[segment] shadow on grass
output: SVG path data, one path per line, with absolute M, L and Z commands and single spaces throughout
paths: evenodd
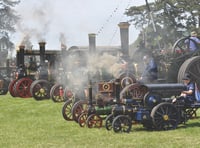
M 179 124 L 177 128 L 173 130 L 175 130 L 187 128 L 193 128 L 200 127 L 200 123 L 199 121 L 200 117 L 195 117 L 195 118 L 188 120 L 189 121 L 184 124 Z M 144 132 L 144 131 L 149 132 L 153 132 L 166 131 L 164 130 L 157 130 L 153 128 L 152 129 L 148 129 L 142 126 L 142 125 L 138 127 L 135 128 L 133 124 L 131 131 L 131 132 L 138 131 L 136 132 L 140 131 L 138 132 Z M 165 130 L 168 131 L 170 130 Z
M 189 128 L 200 127 L 200 122 L 194 122 L 192 123 L 188 123 L 178 126 L 178 128 Z

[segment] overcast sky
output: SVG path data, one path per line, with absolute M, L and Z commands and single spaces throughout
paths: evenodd
M 16 46 L 20 44 L 25 36 L 27 35 L 31 36 L 31 41 L 34 48 L 38 49 L 38 42 L 42 40 L 47 42 L 47 49 L 60 49 L 60 38 L 61 34 L 66 38 L 62 38 L 62 42 L 65 42 L 68 47 L 76 45 L 77 46 L 88 46 L 89 43 L 88 38 L 89 33 L 96 33 L 96 46 L 110 46 L 120 45 L 120 39 L 119 28 L 118 26 L 119 22 L 126 22 L 129 18 L 124 15 L 125 9 L 131 6 L 135 6 L 145 4 L 145 0 L 55 0 L 21 0 L 21 2 L 16 8 L 17 12 L 21 17 L 22 19 L 18 25 L 17 23 L 17 33 L 13 37 Z M 137 37 L 139 30 L 136 30 L 133 25 L 130 25 L 129 30 L 129 43 L 132 43 Z M 150 2 L 154 0 L 148 0 Z

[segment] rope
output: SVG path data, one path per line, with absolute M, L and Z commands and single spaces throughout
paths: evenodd
M 100 33 L 101 34 L 105 27 L 110 21 L 113 17 L 115 13 L 119 10 L 120 3 L 119 3 L 112 12 L 106 20 L 105 22 L 100 28 L 97 32 L 96 35 L 97 37 Z
M 119 30 L 117 25 L 112 36 L 109 42 L 108 41 L 108 46 L 111 45 L 111 44 L 113 40 L 116 35 L 117 31 Z M 131 2 L 134 0 L 129 0 L 127 5 L 125 9 L 125 10 L 128 9 L 131 4 Z M 118 22 L 119 22 L 123 19 L 124 15 L 125 14 L 122 14 Z

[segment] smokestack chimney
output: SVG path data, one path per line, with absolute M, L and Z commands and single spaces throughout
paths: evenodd
M 129 28 L 130 24 L 127 22 L 121 22 L 117 25 L 120 27 L 120 31 L 121 45 L 121 49 L 124 57 L 127 58 L 129 57 Z
M 40 64 L 43 65 L 45 61 L 45 44 L 47 43 L 43 42 L 39 42 L 40 54 Z
M 88 34 L 89 40 L 89 52 L 91 53 L 95 53 L 96 49 L 96 34 L 92 33 L 90 34 Z
M 115 91 L 116 95 L 116 101 L 119 105 L 120 101 L 120 79 L 116 79 L 115 84 L 115 89 L 116 93 Z
M 24 65 L 24 52 L 25 46 L 24 45 L 20 45 L 19 48 L 19 50 L 17 52 L 17 66 L 19 67 L 20 64 Z

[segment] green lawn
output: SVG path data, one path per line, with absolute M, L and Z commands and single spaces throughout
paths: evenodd
M 78 124 L 73 121 L 69 122 L 64 120 L 61 113 L 63 103 L 55 103 L 51 100 L 37 101 L 31 98 L 27 99 L 19 98 L 14 98 L 9 95 L 4 96 L 0 96 L 0 147 L 3 148 L 72 148 L 127 148 L 188 148 L 196 148 L 200 147 L 200 118 L 195 119 L 188 121 L 186 125 L 179 125 L 178 129 L 170 131 L 148 131 L 144 129 L 141 125 L 133 125 L 132 131 L 129 134 L 125 133 L 119 133 L 117 134 L 112 131 L 108 131 L 103 127 L 100 129 L 95 129 L 81 128 Z M 197 113 L 200 115 L 200 112 Z

